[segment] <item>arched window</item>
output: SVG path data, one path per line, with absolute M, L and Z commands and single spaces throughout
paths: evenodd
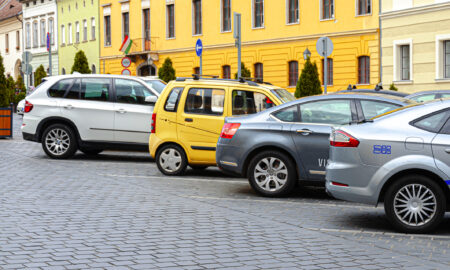
M 259 80 L 262 81 L 263 81 L 263 64 L 261 63 L 258 63 L 254 64 L 254 72 L 255 76 L 254 77 Z
M 62 73 L 61 71 L 62 75 L 64 75 L 66 74 L 65 68 L 62 68 Z
M 41 47 L 45 47 L 46 45 L 46 24 L 45 20 L 41 20 L 40 23 L 40 43 Z
M 54 33 L 54 20 L 51 16 L 48 20 L 48 31 L 50 34 L 51 40 L 51 44 L 53 45 L 55 40 Z
M 26 42 L 25 40 L 26 44 L 26 48 L 28 49 L 31 48 L 31 27 L 30 23 L 26 23 L 25 32 L 26 30 L 26 37 L 25 35 Z
M 358 84 L 370 84 L 370 57 L 368 56 L 362 56 L 358 57 Z
M 222 78 L 225 79 L 230 79 L 231 77 L 231 70 L 229 65 L 226 65 L 222 66 Z
M 96 74 L 96 67 L 93 63 L 91 70 L 92 72 L 92 74 Z
M 33 21 L 33 46 L 34 48 L 38 47 L 38 23 L 37 21 Z
M 295 86 L 297 85 L 298 77 L 299 77 L 298 72 L 298 62 L 296 61 L 290 61 L 289 64 L 289 86 Z

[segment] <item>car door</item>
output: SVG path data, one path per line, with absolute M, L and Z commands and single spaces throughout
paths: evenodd
M 121 142 L 143 144 L 148 144 L 148 142 L 151 130 L 151 117 L 154 107 L 154 103 L 146 103 L 145 99 L 150 96 L 157 96 L 151 90 L 139 82 L 134 80 L 126 79 L 114 79 L 114 87 L 116 96 L 114 126 L 114 141 Z
M 226 88 L 216 88 L 190 87 L 180 101 L 183 106 L 179 106 L 177 117 L 177 130 L 178 136 L 183 142 L 187 150 L 190 161 L 196 162 L 215 163 L 215 151 L 217 142 L 224 122 L 224 118 L 226 114 L 224 107 Z
M 173 87 L 170 91 L 164 103 L 164 108 L 158 108 L 156 115 L 155 133 L 157 133 L 159 138 L 164 138 L 168 141 L 178 141 L 177 130 L 177 111 L 178 107 L 182 107 L 179 104 L 183 91 L 183 87 Z
M 432 147 L 433 153 L 437 167 L 446 174 L 449 178 L 444 180 L 450 180 L 450 115 L 450 111 L 447 110 L 447 120 L 444 126 L 441 130 L 432 141 Z
M 356 100 L 356 105 L 358 109 L 359 117 L 360 115 L 359 120 L 367 120 L 372 118 L 378 115 L 380 115 L 403 106 L 400 105 L 384 101 L 374 100 L 370 100 L 362 99 L 360 100 Z
M 356 119 L 356 109 L 353 100 L 349 99 L 331 99 L 327 100 L 320 100 L 300 104 L 300 122 L 292 124 L 291 129 L 291 135 L 296 147 L 296 152 L 306 171 L 307 179 L 316 180 L 324 180 L 325 174 L 325 169 L 329 155 L 329 137 L 332 127 L 342 125 L 348 124 Z
M 67 92 L 64 99 L 60 103 L 62 115 L 72 121 L 76 126 L 82 140 L 87 141 L 113 141 L 114 107 L 111 97 L 112 89 L 111 90 L 112 82 L 110 78 L 78 78 L 73 84 Z

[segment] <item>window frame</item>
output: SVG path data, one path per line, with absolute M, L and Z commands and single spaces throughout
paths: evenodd
M 119 102 L 117 99 L 117 80 L 132 82 L 136 84 L 138 84 L 149 92 L 154 96 L 158 97 L 158 95 L 153 91 L 147 87 L 147 85 L 140 82 L 132 79 L 122 78 L 114 78 L 114 93 L 113 102 L 117 103 L 130 105 L 145 106 L 154 106 L 154 104 L 146 103 L 145 102 L 145 97 L 144 99 L 144 103 L 131 103 Z
M 39 27 L 40 39 L 40 47 L 46 47 L 46 20 L 41 18 Z
M 255 94 L 263 95 L 271 101 L 273 105 L 270 108 L 272 108 L 276 106 L 276 105 L 273 101 L 273 99 L 268 92 L 260 91 L 251 89 L 235 88 L 230 88 L 230 94 L 227 95 L 230 97 L 230 105 L 228 105 L 230 110 L 230 116 L 240 116 L 253 115 L 260 112 L 267 110 L 269 108 L 265 108 L 258 112 L 243 114 L 234 114 L 234 104 L 233 97 L 235 96 L 234 92 L 249 92 L 253 94 L 253 98 L 255 98 Z
M 412 39 L 406 39 L 404 40 L 394 40 L 393 45 L 393 73 L 394 82 L 400 83 L 401 84 L 405 84 L 412 83 L 414 74 L 413 69 L 414 71 L 413 62 L 413 46 Z M 403 46 L 404 45 L 409 45 L 409 80 L 401 80 L 402 76 L 401 71 L 402 71 L 401 58 L 401 46 Z
M 96 24 L 95 17 L 91 17 L 91 41 L 97 40 L 96 39 Z
M 111 15 L 104 15 L 104 47 L 110 47 L 112 46 L 111 31 Z
M 38 48 L 39 46 L 39 36 L 38 21 L 36 20 L 35 19 L 32 23 L 32 41 L 33 39 L 32 46 L 34 48 Z
M 371 0 L 356 0 L 355 3 L 355 16 L 358 17 L 364 16 L 368 16 L 372 15 L 373 11 L 373 1 Z M 369 5 L 370 7 L 370 12 L 366 13 L 360 13 L 360 5 L 361 1 L 365 1 L 368 7 Z M 367 7 L 366 8 L 367 11 Z
M 174 39 L 176 38 L 175 25 L 175 4 L 173 1 L 172 3 L 166 4 L 166 39 Z M 171 30 L 173 31 L 172 36 L 171 34 Z
M 227 89 L 225 88 L 216 88 L 197 86 L 191 86 L 187 91 L 187 92 L 186 96 L 184 100 L 183 113 L 191 115 L 204 115 L 212 117 L 223 117 L 225 112 L 226 102 Z M 223 96 L 224 100 L 221 114 L 205 113 L 201 113 L 186 111 L 187 107 L 186 105 L 188 100 L 189 93 L 192 89 L 201 90 L 211 90 L 212 92 L 215 90 L 223 91 Z M 211 96 L 211 112 L 212 110 L 212 94 Z
M 298 0 L 286 0 L 286 25 L 295 25 L 300 23 L 300 1 Z M 296 13 L 294 9 L 294 19 L 296 14 L 296 20 L 292 21 L 290 20 L 291 18 L 291 2 L 297 2 Z
M 391 102 L 378 100 L 374 99 L 361 98 L 359 99 L 355 99 L 356 106 L 357 110 L 358 120 L 359 121 L 367 120 L 373 118 L 373 117 L 366 117 L 364 111 L 363 106 L 361 102 L 363 101 L 370 102 L 376 102 L 381 103 L 394 105 L 399 107 L 395 108 L 397 109 L 402 107 L 402 105 Z M 377 116 L 373 116 L 375 117 Z
M 252 29 L 261 29 L 265 28 L 265 11 L 264 13 L 265 5 L 264 0 L 252 0 L 252 9 L 251 7 L 252 15 Z M 261 15 L 261 25 L 259 26 L 256 25 L 256 1 L 261 1 L 262 8 L 260 9 L 262 10 Z
M 26 49 L 30 49 L 31 48 L 32 40 L 32 36 L 31 23 L 29 22 L 28 21 L 25 25 L 25 47 Z
M 358 60 L 358 85 L 370 85 L 370 56 L 366 55 L 362 55 L 357 58 Z M 362 61 L 364 58 L 364 66 L 363 68 L 361 67 Z M 363 77 L 363 80 L 360 79 L 362 79 Z
M 301 123 L 300 120 L 300 104 L 295 104 L 278 110 L 271 113 L 270 116 L 271 117 L 278 121 L 282 123 Z M 290 121 L 285 121 L 281 119 L 274 115 L 277 113 L 295 107 L 297 111 L 296 114 L 297 115 L 295 120 L 297 120 L 298 121 L 288 122 Z
M 254 78 L 257 79 L 261 79 L 259 80 L 264 81 L 264 69 L 263 64 L 262 62 L 258 62 L 253 65 L 254 67 Z M 259 75 L 259 73 L 261 73 L 260 76 L 261 74 L 260 78 L 258 75 Z
M 88 26 L 87 19 L 84 19 L 83 22 L 83 42 L 87 42 L 88 40 L 88 35 L 87 30 L 88 32 Z
M 439 134 L 442 130 L 444 126 L 447 122 L 449 118 L 450 114 L 450 110 L 449 108 L 445 108 L 435 112 L 427 114 L 409 122 L 410 125 L 418 129 L 430 132 L 435 134 Z M 436 115 L 442 113 L 442 112 L 446 112 L 446 116 L 444 116 L 444 120 L 441 122 L 437 131 L 428 129 L 421 127 L 419 127 L 415 125 L 416 123 L 429 117 L 435 116 Z
M 78 43 L 76 44 L 80 43 L 80 25 L 79 21 L 76 21 L 75 24 L 75 43 Z
M 288 62 L 288 87 L 296 87 L 299 78 L 298 65 L 298 61 L 296 60 L 292 60 Z M 295 72 L 293 72 L 290 65 L 295 63 L 296 65 L 295 69 L 296 68 Z M 290 80 L 294 78 L 293 76 L 295 75 L 296 76 L 295 79 L 295 84 L 291 84 L 292 81 Z
M 450 61 L 448 64 L 447 61 L 447 55 L 448 55 L 450 59 L 450 49 L 447 52 L 447 43 L 449 44 L 449 48 L 450 46 L 450 40 L 444 40 L 443 43 L 444 54 L 443 61 L 443 79 L 450 79 L 450 72 L 447 74 L 446 75 L 447 67 L 450 69 Z
M 47 25 L 48 29 L 48 33 L 49 32 L 51 36 L 50 35 L 51 41 L 51 45 L 54 45 L 55 43 L 54 33 L 54 29 L 55 25 L 54 26 L 54 21 L 53 17 L 49 17 L 48 20 L 48 27 Z
M 320 0 L 320 12 L 319 10 L 320 16 L 319 15 L 320 21 L 326 21 L 335 20 L 335 0 L 329 0 L 328 1 L 330 1 L 330 7 L 331 5 L 330 11 L 331 13 L 329 18 L 325 18 L 324 13 L 325 15 L 325 8 L 324 10 L 325 2 L 323 1 L 327 1 L 327 0 Z
M 202 0 L 192 0 L 192 35 L 195 36 L 199 36 L 203 35 L 202 15 Z
M 169 94 L 168 94 L 166 99 L 164 103 L 164 107 L 163 107 L 166 112 L 172 112 L 177 113 L 178 107 L 179 104 L 184 91 L 184 87 L 175 87 L 171 89 Z M 173 91 L 177 90 L 178 88 L 180 91 L 178 94 L 173 110 L 168 110 L 166 107 L 170 97 L 173 92 Z
M 130 24 L 129 15 L 129 11 L 125 11 L 121 13 L 122 23 L 122 40 L 124 40 L 127 35 L 130 39 Z
M 223 65 L 222 68 L 222 78 L 225 79 L 231 79 L 231 66 L 229 65 Z M 228 77 L 225 77 L 225 76 L 228 71 Z M 224 70 L 228 69 L 227 72 Z
M 221 33 L 227 33 L 232 32 L 232 13 L 231 9 L 232 5 L 232 0 L 221 0 L 221 8 L 220 12 L 221 18 Z M 225 29 L 224 27 L 225 25 L 225 21 L 224 19 L 225 15 L 229 16 L 229 20 L 228 18 L 229 24 L 229 29 Z M 227 10 L 224 4 L 225 1 L 228 1 L 229 5 Z M 230 14 L 225 14 L 225 13 L 229 13 Z

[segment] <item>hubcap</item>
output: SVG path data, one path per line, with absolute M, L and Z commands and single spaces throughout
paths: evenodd
M 412 226 L 421 226 L 427 223 L 434 217 L 436 210 L 437 205 L 435 195 L 430 189 L 425 186 L 421 184 L 410 184 L 400 189 L 396 194 L 394 198 L 394 210 L 397 217 L 400 220 L 405 224 Z
M 288 176 L 288 172 L 286 166 L 280 159 L 272 157 L 268 157 L 259 161 L 256 166 L 254 172 L 254 178 L 256 182 L 259 187 L 266 191 L 270 191 L 272 192 L 280 190 L 285 184 L 287 180 Z
M 165 170 L 169 172 L 172 172 L 176 171 L 180 168 L 182 159 L 181 158 L 181 154 L 176 150 L 172 148 L 171 148 L 164 150 L 161 154 L 159 160 L 161 167 Z
M 45 139 L 45 144 L 48 151 L 55 155 L 61 155 L 65 153 L 68 149 L 70 145 L 70 138 L 68 134 L 65 130 L 61 129 L 52 129 L 47 135 Z

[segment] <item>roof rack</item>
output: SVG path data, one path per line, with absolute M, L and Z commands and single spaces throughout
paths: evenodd
M 176 81 L 185 81 L 188 79 L 198 80 L 202 79 L 215 80 L 233 82 L 246 83 L 249 85 L 254 86 L 258 86 L 258 83 L 263 84 L 272 85 L 271 83 L 262 81 L 262 80 L 258 78 L 241 77 L 240 76 L 238 80 L 234 79 L 222 79 L 217 77 L 219 76 L 215 75 L 208 75 L 192 74 L 193 77 L 178 77 L 177 76 Z
M 251 81 L 257 83 L 263 84 L 272 85 L 270 82 L 266 82 L 261 79 L 262 78 L 246 77 L 240 77 L 239 80 L 242 81 L 240 80 L 247 81 Z

